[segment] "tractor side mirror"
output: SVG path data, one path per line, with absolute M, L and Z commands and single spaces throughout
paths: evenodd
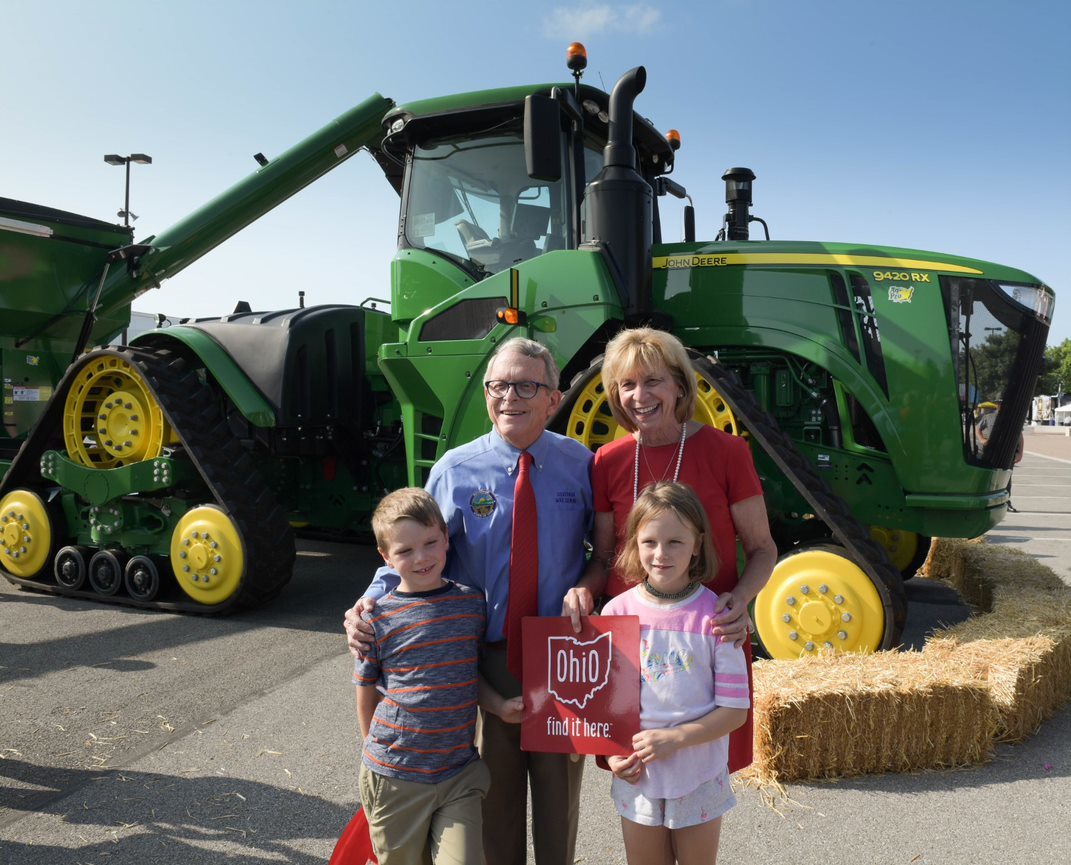
M 525 100 L 524 121 L 524 145 L 527 173 L 530 178 L 546 182 L 555 182 L 561 179 L 562 171 L 561 136 L 561 115 L 558 103 L 551 97 L 531 93 Z

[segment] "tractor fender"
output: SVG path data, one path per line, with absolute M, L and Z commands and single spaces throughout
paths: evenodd
M 194 354 L 219 384 L 238 411 L 254 426 L 268 428 L 275 426 L 276 416 L 272 406 L 228 352 L 205 331 L 194 327 L 178 325 L 162 330 L 154 330 L 140 335 L 131 341 L 132 345 L 148 348 L 174 348 L 176 343 L 182 346 L 181 354 Z

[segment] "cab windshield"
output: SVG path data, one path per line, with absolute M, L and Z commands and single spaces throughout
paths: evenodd
M 548 251 L 568 248 L 568 200 L 561 182 L 546 183 L 527 176 L 522 138 L 506 134 L 472 140 L 464 138 L 442 139 L 413 147 L 405 202 L 404 239 L 409 247 L 440 251 L 464 264 L 478 276 L 493 274 Z

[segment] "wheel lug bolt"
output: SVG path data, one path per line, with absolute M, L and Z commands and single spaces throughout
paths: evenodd
M 789 614 L 784 614 L 782 618 L 784 623 L 790 623 L 792 619 L 791 615 Z
M 191 569 L 189 565 L 185 565 L 184 567 L 183 565 L 183 571 L 184 573 L 188 573 L 192 570 Z M 195 581 L 196 580 L 196 576 L 194 576 Z
M 847 623 L 852 621 L 852 617 L 851 614 L 846 612 L 842 614 L 841 618 L 843 622 Z
M 808 585 L 804 585 L 800 587 L 800 593 L 806 595 L 810 593 L 810 588 Z
M 192 536 L 195 540 L 200 538 L 200 536 L 199 532 L 195 531 L 193 533 L 192 531 Z
M 823 644 L 824 648 L 831 649 L 835 648 L 834 647 L 833 643 L 829 641 L 825 641 Z
M 219 563 L 222 561 L 222 557 L 220 555 L 216 555 L 213 560 L 217 563 Z
M 835 604 L 840 605 L 844 604 L 844 596 L 837 594 L 839 595 L 835 595 L 833 599 Z
M 187 557 L 187 552 L 185 551 L 181 551 L 180 554 L 180 558 L 182 559 L 186 559 Z
M 790 596 L 786 601 L 787 605 L 791 606 L 795 606 L 797 602 L 796 598 L 792 596 Z
M 218 570 L 215 568 L 211 568 L 209 572 L 212 576 L 214 576 L 218 574 Z
M 825 594 L 829 592 L 828 586 L 824 585 L 820 585 L 818 590 L 820 594 Z
M 846 640 L 848 636 L 846 631 L 842 630 L 840 632 L 839 630 L 837 635 L 840 640 Z
M 804 647 L 806 651 L 811 652 L 815 650 L 815 644 L 811 641 L 807 641 Z
M 218 546 L 218 542 L 214 541 L 210 544 L 210 545 L 212 549 L 217 549 L 219 545 Z
M 788 635 L 789 639 L 795 641 L 799 639 L 799 635 L 797 631 L 791 631 Z

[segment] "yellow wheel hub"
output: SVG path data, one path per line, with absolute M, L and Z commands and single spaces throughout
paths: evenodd
M 904 572 L 914 560 L 919 549 L 919 535 L 913 532 L 905 531 L 877 526 L 869 526 L 869 536 L 885 549 L 891 562 L 899 571 Z
M 592 378 L 578 395 L 569 414 L 566 434 L 593 450 L 604 444 L 625 436 L 628 432 L 612 415 L 600 372 Z M 698 391 L 696 409 L 692 419 L 732 434 L 739 434 L 735 417 L 729 407 L 710 383 L 697 372 L 696 377 Z
M 228 599 L 238 590 L 245 568 L 244 548 L 236 526 L 230 517 L 216 506 L 206 505 L 192 509 L 184 515 L 173 533 L 170 548 L 170 561 L 180 586 L 189 597 L 201 604 L 216 605 Z
M 64 439 L 68 453 L 73 460 L 85 466 L 105 469 L 153 458 L 160 455 L 166 445 L 174 444 L 177 440 L 156 400 L 139 372 L 125 359 L 112 355 L 97 355 L 82 367 L 73 381 L 64 405 Z
M 885 628 L 885 614 L 879 594 L 866 573 L 845 554 L 824 547 L 785 556 L 778 562 L 765 588 L 759 593 L 755 603 L 755 622 L 762 644 L 774 659 L 792 659 L 826 650 L 838 652 L 872 652 L 880 648 Z
M 53 536 L 51 521 L 43 501 L 34 493 L 27 490 L 13 490 L 0 501 L 0 562 L 5 570 L 17 577 L 28 579 L 38 574 L 48 562 Z

